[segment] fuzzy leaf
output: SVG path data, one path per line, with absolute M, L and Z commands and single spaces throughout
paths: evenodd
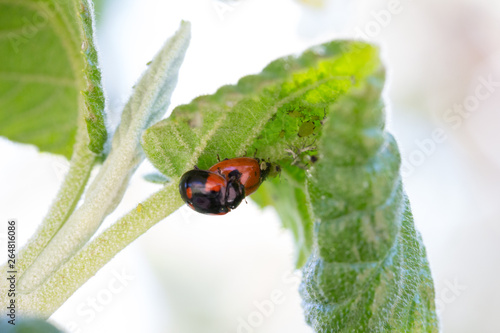
M 170 102 L 170 98 L 177 83 L 178 72 L 181 65 L 190 40 L 190 23 L 182 22 L 180 27 L 176 34 L 166 42 L 153 59 L 151 64 L 141 77 L 123 111 L 120 124 L 116 130 L 111 143 L 111 149 L 100 170 L 87 189 L 83 202 L 73 213 L 41 253 L 33 264 L 23 275 L 18 283 L 18 289 L 23 293 L 31 292 L 42 283 L 69 258 L 77 252 L 94 234 L 106 216 L 112 212 L 122 199 L 130 179 L 138 166 L 145 159 L 140 144 L 141 135 L 146 128 L 162 117 Z
M 314 244 L 313 253 L 304 268 L 304 275 L 301 291 L 307 322 L 318 332 L 438 332 L 434 301 L 434 288 L 424 248 L 419 234 L 415 229 L 408 200 L 403 191 L 399 173 L 400 159 L 398 148 L 392 136 L 384 131 L 383 103 L 380 96 L 383 84 L 383 72 L 377 72 L 332 106 L 318 149 L 318 160 L 307 174 L 306 187 L 314 223 Z
M 273 206 L 277 211 L 282 221 L 284 227 L 290 229 L 294 237 L 297 252 L 296 259 L 296 267 L 301 268 L 305 263 L 311 253 L 312 245 L 312 227 L 313 221 L 308 209 L 308 201 L 305 192 L 305 173 L 302 169 L 292 166 L 284 167 L 279 178 L 271 179 L 263 183 L 259 191 L 252 195 L 252 199 L 262 207 L 267 206 Z
M 295 181 L 274 182 L 263 185 L 264 191 L 259 191 L 252 196 L 261 205 L 271 204 L 276 207 L 284 225 L 292 230 L 297 246 L 297 266 L 301 267 L 311 252 L 312 236 L 311 225 L 306 207 L 300 203 L 305 199 L 305 169 L 310 163 L 310 156 L 315 154 L 316 143 L 321 134 L 321 128 L 328 111 L 328 107 L 349 90 L 351 86 L 380 66 L 377 49 L 365 43 L 346 41 L 334 41 L 310 49 L 298 56 L 289 56 L 273 61 L 260 74 L 244 77 L 234 86 L 224 86 L 212 95 L 198 97 L 189 104 L 177 107 L 169 118 L 159 122 L 147 130 L 143 136 L 143 148 L 148 158 L 156 168 L 169 177 L 178 177 L 195 165 L 205 169 L 217 162 L 217 153 L 222 158 L 254 156 L 280 164 L 283 170 L 283 179 L 293 177 Z M 304 168 L 290 167 L 291 162 Z
M 78 1 L 36 0 L 10 1 L 0 3 L 0 66 L 0 134 L 14 141 L 36 145 L 40 150 L 64 155 L 69 158 L 71 156 L 77 129 L 77 119 L 85 113 L 89 124 L 90 148 L 97 153 L 105 138 L 102 89 L 100 91 L 100 73 L 97 67 L 97 60 L 92 40 L 91 19 L 89 10 L 84 25 L 88 28 L 82 36 L 78 13 Z M 88 111 L 78 114 L 83 107 L 81 91 L 85 91 Z M 80 53 L 83 45 L 85 49 L 84 56 Z
M 105 115 L 104 111 L 105 105 L 105 99 L 102 84 L 101 72 L 98 66 L 98 56 L 95 44 L 94 27 L 95 24 L 94 19 L 93 5 L 91 0 L 80 0 L 79 13 L 82 36 L 82 51 L 84 62 L 84 75 L 87 85 L 82 93 L 85 105 L 85 113 L 84 115 L 90 140 L 88 149 L 97 154 L 102 152 L 108 136 L 107 129 L 105 123 Z
M 222 158 L 229 158 L 255 155 L 262 159 L 286 163 L 292 162 L 290 150 L 297 156 L 297 162 L 304 156 L 314 151 L 315 144 L 321 132 L 322 122 L 326 116 L 328 106 L 333 103 L 354 84 L 379 65 L 376 49 L 363 43 L 342 41 L 324 44 L 305 51 L 302 55 L 285 57 L 272 62 L 260 74 L 243 77 L 237 85 L 221 87 L 215 94 L 198 97 L 189 104 L 177 107 L 169 118 L 159 122 L 147 130 L 143 135 L 142 144 L 148 158 L 156 168 L 168 177 L 178 177 L 196 164 L 201 168 L 207 168 L 217 162 L 217 153 Z M 314 125 L 308 126 L 304 129 L 305 123 Z
M 142 144 L 149 160 L 166 176 L 178 177 L 196 164 L 204 170 L 217 162 L 216 157 L 227 158 L 253 155 L 280 164 L 283 170 L 281 179 L 268 180 L 254 196 L 259 204 L 275 206 L 285 225 L 292 230 L 299 248 L 298 265 L 310 254 L 304 269 L 304 279 L 301 288 L 307 320 L 317 332 L 437 331 L 437 321 L 434 309 L 434 290 L 424 249 L 419 235 L 414 228 L 408 202 L 403 192 L 399 172 L 399 153 L 393 138 L 384 131 L 383 104 L 380 97 L 384 81 L 384 73 L 376 48 L 363 43 L 340 41 L 317 46 L 296 57 L 287 57 L 274 61 L 259 74 L 242 78 L 237 85 L 222 87 L 213 95 L 199 97 L 189 104 L 177 107 L 171 117 L 156 124 L 144 132 Z

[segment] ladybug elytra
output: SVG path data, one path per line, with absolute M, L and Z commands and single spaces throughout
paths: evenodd
M 209 171 L 216 172 L 223 175 L 228 179 L 237 177 L 244 186 L 246 197 L 256 191 L 269 172 L 268 163 L 264 162 L 265 169 L 261 169 L 261 165 L 259 159 L 244 157 L 228 159 L 219 162 L 210 168 Z
M 200 213 L 222 215 L 237 207 L 245 197 L 244 186 L 240 183 L 236 181 L 228 182 L 222 175 L 204 170 L 194 169 L 185 173 L 181 178 L 179 185 L 179 190 L 182 198 L 191 208 Z

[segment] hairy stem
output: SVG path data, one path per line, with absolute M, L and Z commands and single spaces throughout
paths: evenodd
M 170 97 L 177 82 L 177 75 L 189 42 L 190 28 L 188 23 L 183 23 L 177 34 L 166 43 L 157 55 L 137 85 L 123 112 L 121 122 L 113 138 L 111 150 L 101 169 L 85 194 L 85 199 L 82 205 L 74 212 L 33 264 L 20 279 L 18 285 L 19 291 L 23 293 L 30 293 L 43 283 L 66 261 L 85 245 L 98 228 L 106 216 L 113 211 L 121 200 L 130 178 L 144 157 L 140 143 L 140 139 L 143 132 L 153 122 L 159 120 L 166 110 L 170 101 Z
M 121 199 L 131 174 L 143 158 L 140 137 L 145 128 L 161 118 L 168 106 L 171 94 L 177 82 L 177 75 L 190 39 L 190 24 L 184 21 L 176 35 L 167 42 L 156 56 L 139 82 L 122 115 L 122 121 L 113 138 L 111 151 L 99 173 L 85 194 L 85 201 L 68 219 L 64 225 L 60 224 L 53 229 L 51 237 L 43 242 L 46 246 L 40 255 L 32 255 L 31 264 L 18 283 L 17 301 L 19 312 L 22 316 L 48 317 L 73 293 L 117 253 L 155 224 L 180 207 L 183 203 L 178 194 L 177 180 L 169 184 L 141 204 L 141 209 L 134 209 L 90 243 L 85 244 L 99 226 L 105 216 L 111 212 Z M 6 290 L 8 282 L 3 275 L 8 271 L 4 266 L 0 283 L 1 290 Z M 0 296 L 0 308 L 7 305 L 6 293 Z M 86 150 L 87 138 L 79 141 Z M 93 163 L 96 157 L 91 153 Z M 76 186 L 69 187 L 76 191 Z M 80 195 L 83 188 L 77 191 Z M 75 208 L 76 200 L 71 207 Z M 84 170 L 75 166 L 76 170 Z
M 68 172 L 65 177 L 57 195 L 42 223 L 24 248 L 19 252 L 17 264 L 17 270 L 20 277 L 35 260 L 63 225 L 74 210 L 84 190 L 89 178 L 91 170 L 95 164 L 97 156 L 88 149 L 88 135 L 86 125 L 83 117 L 79 117 L 80 120 L 78 126 L 75 144 Z M 2 268 L 3 273 L 6 269 L 6 264 Z
M 21 294 L 18 298 L 18 302 L 22 315 L 47 318 L 55 311 L 83 284 L 125 247 L 157 223 L 179 208 L 183 203 L 178 193 L 178 179 L 173 179 L 173 181 L 141 203 L 140 209 L 135 208 L 107 229 L 84 247 L 68 261 L 64 264 L 47 280 L 35 291 L 29 294 Z

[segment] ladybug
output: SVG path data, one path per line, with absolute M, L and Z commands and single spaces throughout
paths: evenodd
M 229 179 L 238 179 L 245 189 L 245 195 L 247 196 L 255 192 L 269 173 L 270 168 L 270 164 L 266 162 L 262 162 L 261 164 L 259 159 L 246 157 L 239 157 L 241 158 L 226 159 L 217 163 L 209 169 L 209 171 L 218 173 Z
M 194 169 L 185 173 L 181 178 L 179 185 L 180 194 L 183 200 L 194 210 L 201 213 L 208 214 L 223 215 L 236 208 L 245 197 L 245 187 L 240 182 L 238 177 L 232 177 L 227 178 L 220 174 L 206 170 Z
M 244 157 L 239 158 L 226 159 L 217 163 L 208 170 L 203 170 L 196 168 L 185 173 L 181 178 L 179 185 L 179 189 L 182 199 L 194 210 L 201 213 L 208 214 L 223 215 L 236 208 L 242 201 L 247 196 L 254 193 L 269 173 L 271 164 L 266 162 L 261 163 L 259 159 Z

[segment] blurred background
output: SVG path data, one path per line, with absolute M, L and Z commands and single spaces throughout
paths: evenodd
M 258 72 L 272 60 L 336 38 L 354 38 L 370 40 L 380 45 L 388 73 L 386 90 L 388 129 L 398 138 L 403 158 L 402 171 L 417 225 L 425 241 L 436 288 L 437 303 L 443 332 L 499 332 L 500 294 L 500 129 L 500 2 L 488 0 L 302 0 L 248 0 L 232 1 L 210 0 L 172 1 L 150 0 L 108 0 L 99 2 L 97 8 L 97 34 L 106 91 L 109 99 L 110 124 L 114 127 L 134 84 L 160 46 L 178 27 L 181 19 L 192 22 L 192 38 L 169 109 L 188 102 L 198 95 L 213 93 L 221 85 L 234 83 L 242 76 Z M 91 332 L 262 333 L 279 332 L 304 333 L 313 331 L 304 323 L 297 287 L 301 273 L 294 270 L 294 252 L 291 234 L 282 229 L 273 209 L 259 210 L 252 200 L 224 217 L 201 216 L 184 207 L 157 225 L 123 251 L 80 289 L 51 317 L 51 321 L 68 332 Z M 69 165 L 63 157 L 38 153 L 34 147 L 12 143 L 0 137 L 1 158 L 10 162 L 0 164 L 0 201 L 5 208 L 0 214 L 15 214 L 20 224 L 19 241 L 24 244 L 41 221 Z M 159 187 L 142 180 L 154 168 L 145 161 L 133 178 L 122 203 L 106 220 L 102 228 L 106 227 Z M 280 302 L 271 302 L 275 294 L 281 294 Z

